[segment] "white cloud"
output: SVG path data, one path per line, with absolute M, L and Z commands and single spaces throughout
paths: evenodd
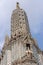
M 0 48 L 1 50 L 4 44 L 4 41 L 2 42 L 0 42 Z
M 29 9 L 27 11 L 29 20 L 31 31 L 32 33 L 36 34 L 40 33 L 40 31 L 42 27 L 41 25 L 43 24 L 43 17 L 42 19 L 43 15 L 43 6 L 42 8 L 43 4 L 43 2 L 42 4 L 43 0 L 39 1 L 41 0 L 36 1 L 38 0 L 35 1 L 30 3 Z M 34 0 L 32 0 L 32 1 L 33 1 Z M 29 11 L 29 12 L 28 13 L 28 11 Z

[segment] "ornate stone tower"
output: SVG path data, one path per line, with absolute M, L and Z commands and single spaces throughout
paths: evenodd
M 27 17 L 26 12 L 22 9 L 20 7 L 18 2 L 17 1 L 16 7 L 15 11 L 14 9 L 11 17 L 11 37 L 10 37 L 7 35 L 6 34 L 5 41 L 5 42 L 2 49 L 0 57 L 0 65 L 42 65 L 43 63 L 43 59 L 42 55 L 43 57 L 43 52 L 40 50 L 36 41 L 33 37 L 32 39 L 32 35 L 31 35 L 29 26 Z
M 11 35 L 13 38 L 16 34 L 18 36 L 19 35 L 23 36 L 24 34 L 24 36 L 28 34 L 30 36 L 31 35 L 30 32 L 30 28 L 29 28 L 27 16 L 24 10 L 19 7 L 19 3 L 17 1 L 16 7 L 17 8 L 13 11 L 11 19 Z
M 21 62 L 24 62 L 25 65 L 25 60 L 27 65 L 29 64 L 29 65 L 32 65 L 33 64 L 33 65 L 37 65 L 38 63 L 37 63 L 37 60 L 36 60 L 37 58 L 35 57 L 36 56 L 38 57 L 37 53 L 35 53 L 36 51 L 33 51 L 37 49 L 33 47 L 35 47 L 35 45 L 38 46 L 35 44 L 35 40 L 31 37 L 30 28 L 29 28 L 28 19 L 27 18 L 26 12 L 24 10 L 20 8 L 18 1 L 16 5 L 16 9 L 15 10 L 14 9 L 11 17 L 11 38 L 16 41 L 13 42 L 15 44 L 11 47 L 14 48 L 12 49 L 13 50 L 14 55 L 12 55 L 14 59 L 13 59 L 18 61 L 17 64 L 21 63 Z M 18 58 L 19 60 L 17 60 Z M 27 61 L 29 61 L 28 63 Z M 15 64 L 15 61 L 14 64 Z M 13 49 L 14 49 L 14 50 Z M 34 54 L 35 53 L 35 54 Z M 36 55 L 35 54 L 36 54 Z M 13 62 L 13 61 L 12 61 Z

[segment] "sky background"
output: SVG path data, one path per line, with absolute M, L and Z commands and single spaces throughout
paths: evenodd
M 38 44 L 42 51 L 43 49 L 43 0 L 0 0 L 0 49 L 3 47 L 5 36 L 7 33 L 10 37 L 10 31 L 11 27 L 10 29 L 11 20 L 11 16 L 12 12 L 16 7 L 16 2 L 19 2 L 20 4 L 21 9 L 22 8 L 26 11 L 28 18 L 30 29 L 33 39 L 34 38 L 37 40 Z

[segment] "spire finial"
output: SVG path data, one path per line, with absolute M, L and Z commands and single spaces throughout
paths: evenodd
M 19 2 L 16 3 L 16 8 L 19 9 L 20 7 L 19 6 Z

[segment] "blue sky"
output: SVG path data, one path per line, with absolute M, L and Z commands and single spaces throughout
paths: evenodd
M 24 9 L 26 11 L 28 18 L 30 29 L 32 36 L 32 37 L 36 39 L 39 46 L 43 51 L 43 0 L 0 0 L 0 49 L 1 49 L 4 43 L 5 36 L 7 33 L 10 37 L 10 28 L 11 16 L 12 12 L 16 7 L 16 2 L 18 1 L 20 3 L 20 7 Z

